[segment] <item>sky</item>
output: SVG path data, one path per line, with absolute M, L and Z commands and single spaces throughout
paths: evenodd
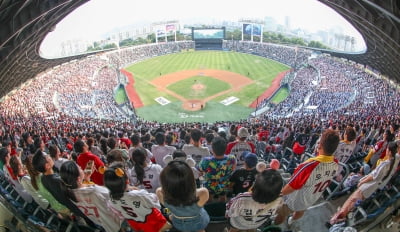
M 182 22 L 189 20 L 198 19 L 200 22 L 202 19 L 231 20 L 236 22 L 241 18 L 264 19 L 265 16 L 274 17 L 279 24 L 284 24 L 285 16 L 291 16 L 291 28 L 301 28 L 311 31 L 322 30 L 340 25 L 344 33 L 356 37 L 357 41 L 362 41 L 361 35 L 344 19 L 333 10 L 326 6 L 316 0 L 249 0 L 238 2 L 231 0 L 147 0 L 91 0 L 74 11 L 65 18 L 57 25 L 55 30 L 48 35 L 43 44 L 41 49 L 43 53 L 50 53 L 56 49 L 62 41 L 79 39 L 88 40 L 95 40 L 101 38 L 101 35 L 114 29 L 119 28 L 141 22 L 146 22 L 150 23 L 165 20 L 178 20 Z

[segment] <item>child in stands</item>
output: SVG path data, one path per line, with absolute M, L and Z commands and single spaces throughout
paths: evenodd
M 236 232 L 240 230 L 254 230 L 261 226 L 267 219 L 276 214 L 277 209 L 282 203 L 282 199 L 279 195 L 283 186 L 283 180 L 279 172 L 276 170 L 269 168 L 258 173 L 254 183 L 248 192 L 242 193 L 230 200 L 227 206 L 226 216 L 229 217 L 230 232 Z
M 170 210 L 171 214 L 170 218 L 174 227 L 181 231 L 204 231 L 210 220 L 209 216 L 203 207 L 208 200 L 209 196 L 208 190 L 205 188 L 196 189 L 195 179 L 190 167 L 186 162 L 174 160 L 168 163 L 161 173 L 160 177 L 161 185 L 163 187 L 157 189 L 156 193 L 161 203 Z

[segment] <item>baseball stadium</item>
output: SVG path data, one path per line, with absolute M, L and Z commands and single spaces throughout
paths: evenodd
M 84 10 L 96 0 L 38 0 L 0 0 L 0 194 L 0 231 L 130 232 L 179 231 L 235 232 L 239 231 L 278 232 L 400 231 L 400 40 L 400 1 L 317 0 L 312 2 L 337 14 L 358 32 L 366 47 L 356 51 L 357 38 L 333 30 L 319 33 L 325 44 L 312 40 L 315 36 L 296 37 L 307 32 L 298 30 L 294 34 L 288 15 L 284 26 L 278 26 L 277 33 L 270 31 L 271 22 L 267 14 L 245 18 L 195 22 L 186 19 L 170 18 L 174 13 L 165 9 L 168 20 L 159 20 L 154 10 L 143 12 L 155 17 L 149 22 L 137 22 L 138 28 L 110 33 L 99 40 L 90 43 L 74 40 L 62 40 L 60 53 L 45 54 L 45 46 L 66 19 L 77 12 L 97 12 L 95 8 Z M 223 9 L 233 12 L 236 8 L 228 3 Z M 189 15 L 201 12 L 201 6 Z M 306 5 L 297 11 L 306 11 Z

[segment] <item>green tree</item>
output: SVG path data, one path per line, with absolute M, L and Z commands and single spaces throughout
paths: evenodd
M 326 46 L 320 42 L 318 41 L 311 41 L 308 43 L 308 47 L 318 48 L 325 49 L 331 49 L 327 46 Z

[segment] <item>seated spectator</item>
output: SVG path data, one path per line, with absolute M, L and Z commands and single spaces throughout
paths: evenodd
M 149 192 L 154 193 L 160 185 L 159 178 L 162 168 L 160 165 L 146 162 L 147 154 L 143 147 L 136 147 L 132 152 L 132 158 L 134 165 L 130 172 L 129 178 L 130 180 L 130 184 L 138 188 L 147 190 Z
M 20 181 L 25 190 L 28 191 L 33 198 L 36 203 L 43 209 L 47 209 L 51 207 L 49 202 L 41 192 L 39 189 L 38 185 L 39 185 L 38 181 L 40 181 L 40 173 L 36 170 L 34 169 L 32 165 L 32 161 L 33 155 L 29 155 L 25 160 L 25 164 L 28 174 L 23 176 Z
M 84 180 L 88 181 L 90 174 L 88 175 L 84 174 L 83 170 L 73 161 L 67 161 L 60 167 L 60 174 L 62 181 L 61 187 L 67 199 L 71 201 L 91 220 L 104 228 L 106 232 L 112 232 L 119 231 L 122 222 L 117 213 L 109 208 L 109 193 L 108 189 L 102 186 L 94 185 L 87 185 L 83 184 Z
M 91 153 L 90 153 L 88 145 L 83 141 L 81 140 L 77 140 L 74 145 L 74 148 L 77 153 L 79 153 L 76 163 L 80 166 L 83 171 L 86 167 L 88 162 L 92 160 L 94 162 L 95 170 L 91 176 L 91 181 L 98 185 L 103 185 L 103 176 L 99 171 L 100 167 L 104 167 L 104 163 L 101 161 L 99 157 Z
M 230 228 L 229 232 L 235 232 L 245 230 L 254 230 L 261 226 L 266 220 L 275 215 L 277 209 L 282 203 L 282 198 L 279 197 L 283 184 L 282 177 L 278 171 L 271 169 L 266 169 L 256 175 L 255 181 L 251 188 L 248 192 L 241 193 L 229 201 L 227 205 L 226 215 L 229 219 Z
M 194 160 L 195 160 L 197 165 L 204 157 L 206 157 L 210 156 L 210 153 L 207 147 L 205 147 L 201 146 L 201 144 L 200 140 L 202 136 L 202 134 L 200 130 L 196 129 L 191 129 L 190 134 L 190 139 L 191 144 L 186 144 L 182 147 L 182 151 L 184 152 Z
M 17 192 L 24 200 L 27 203 L 31 203 L 33 199 L 30 193 L 25 189 L 21 183 L 21 178 L 22 178 L 27 175 L 27 174 L 24 169 L 20 159 L 18 156 L 12 156 L 10 159 L 10 166 L 14 174 L 17 178 L 16 180 L 11 180 L 12 185 L 13 183 L 14 188 Z
M 330 224 L 332 225 L 342 221 L 346 220 L 347 215 L 353 208 L 355 204 L 358 200 L 364 200 L 368 198 L 377 190 L 384 187 L 391 178 L 397 169 L 400 159 L 400 149 L 396 142 L 390 142 L 386 151 L 387 160 L 381 162 L 379 166 L 370 173 L 362 178 L 357 185 L 358 187 L 346 201 L 340 209 L 334 214 L 330 220 Z
M 244 162 L 241 156 L 244 151 L 250 151 L 251 153 L 255 153 L 255 145 L 251 142 L 247 141 L 247 139 L 249 135 L 247 128 L 243 127 L 241 127 L 238 131 L 237 141 L 229 142 L 226 149 L 225 154 L 227 155 L 231 155 L 231 154 L 235 156 L 237 160 L 237 166 L 239 167 L 243 166 Z
M 156 163 L 160 165 L 161 167 L 165 167 L 165 165 L 163 162 L 163 158 L 167 155 L 172 154 L 176 149 L 175 147 L 171 146 L 165 145 L 165 134 L 162 132 L 157 132 L 155 136 L 155 138 L 157 145 L 153 145 L 151 148 L 151 151 L 155 159 Z
M 77 206 L 73 203 L 70 200 L 65 194 L 64 190 L 61 185 L 63 185 L 62 180 L 58 174 L 54 173 L 54 168 L 53 170 L 54 163 L 52 159 L 49 155 L 45 155 L 40 149 L 35 154 L 32 159 L 32 164 L 34 169 L 42 173 L 40 182 L 44 187 L 52 196 L 46 199 L 50 202 L 52 208 L 54 209 L 64 217 L 68 218 L 70 216 L 70 212 L 74 213 L 74 215 L 84 218 L 88 224 L 93 225 L 93 223 L 87 218 L 85 214 L 81 212 Z
M 255 177 L 257 173 L 256 167 L 258 160 L 257 155 L 254 154 L 247 151 L 243 152 L 242 157 L 244 157 L 244 166 L 241 168 L 235 170 L 232 174 L 230 178 L 231 183 L 230 187 L 232 190 L 233 195 L 236 195 L 240 193 L 247 192 L 253 184 Z
M 186 153 L 180 150 L 176 150 L 172 155 L 169 155 L 165 156 L 163 160 L 165 164 L 167 164 L 172 161 L 175 160 L 180 160 L 185 162 L 190 166 L 192 170 L 197 183 L 198 178 L 199 180 L 200 173 L 196 167 L 195 168 L 196 163 L 192 158 L 188 157 L 187 157 Z
M 202 159 L 199 164 L 199 170 L 204 173 L 204 185 L 208 190 L 210 194 L 210 200 L 219 199 L 219 201 L 226 202 L 226 194 L 229 188 L 230 183 L 229 179 L 233 172 L 236 168 L 236 158 L 232 155 L 224 155 L 226 148 L 226 141 L 220 137 L 215 137 L 212 143 L 212 150 L 213 156 Z
M 385 153 L 387 149 L 388 144 L 393 140 L 394 136 L 395 135 L 391 134 L 390 130 L 386 130 L 383 135 L 383 139 L 379 141 L 370 149 L 368 154 L 365 158 L 364 161 L 369 164 L 372 168 L 373 169 L 375 168 L 378 160 L 383 158 L 385 157 Z
M 62 163 L 68 161 L 67 159 L 60 157 L 61 153 L 59 148 L 58 147 L 58 146 L 53 144 L 49 146 L 49 153 L 54 162 L 54 166 L 56 170 L 56 172 L 59 172 L 60 166 L 61 168 Z
M 289 227 L 295 220 L 299 219 L 303 216 L 304 212 L 318 200 L 324 191 L 329 185 L 336 174 L 338 169 L 338 165 L 333 156 L 339 142 L 339 135 L 335 131 L 327 129 L 321 137 L 318 149 L 318 157 L 311 158 L 301 164 L 297 167 L 289 181 L 282 190 L 282 194 L 284 199 L 284 203 L 278 210 L 278 214 L 275 220 L 275 224 L 281 224 L 289 215 L 293 211 L 293 215 L 288 220 Z
M 104 184 L 109 189 L 111 205 L 117 210 L 118 210 L 123 217 L 135 231 L 164 231 L 172 227 L 167 221 L 160 211 L 161 206 L 157 197 L 154 193 L 149 193 L 145 190 L 129 189 L 129 185 L 127 184 L 129 180 L 124 169 L 124 164 L 116 162 L 109 166 L 104 173 Z
M 195 231 L 204 232 L 210 220 L 208 213 L 205 211 L 204 206 L 207 202 L 209 197 L 208 189 L 204 188 L 196 189 L 196 185 L 194 177 L 190 167 L 184 161 L 171 161 L 163 170 L 160 175 L 161 188 L 157 189 L 156 193 L 161 203 L 170 210 L 171 214 L 170 219 L 175 228 L 181 231 Z

